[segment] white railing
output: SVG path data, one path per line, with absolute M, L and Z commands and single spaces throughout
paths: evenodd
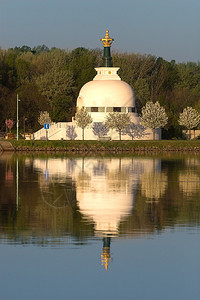
M 67 128 L 67 122 L 60 122 L 56 123 L 50 124 L 50 126 L 48 130 L 48 138 L 50 138 L 54 135 L 58 134 L 61 130 L 63 128 Z M 42 138 L 46 139 L 46 129 L 42 128 L 41 129 L 34 133 L 34 139 L 38 140 L 38 139 L 40 140 Z

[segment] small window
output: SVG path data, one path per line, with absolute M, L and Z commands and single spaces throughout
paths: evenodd
M 135 107 L 128 107 L 128 112 L 131 113 L 131 112 L 134 113 L 135 111 Z
M 98 107 L 91 107 L 91 112 L 98 112 Z
M 98 112 L 105 112 L 105 107 L 99 107 L 98 110 Z
M 113 112 L 113 107 L 107 107 L 106 110 L 106 112 Z
M 126 113 L 126 107 L 121 107 L 121 112 Z
M 86 111 L 89 112 L 91 112 L 91 107 L 86 107 Z
M 121 112 L 121 107 L 114 107 L 113 110 L 115 112 Z

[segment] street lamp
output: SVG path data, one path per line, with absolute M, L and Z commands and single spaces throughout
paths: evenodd
M 18 93 L 17 96 L 17 124 L 16 122 L 17 130 L 17 142 L 18 140 L 18 131 L 19 125 L 18 112 L 18 102 L 21 101 L 18 97 Z

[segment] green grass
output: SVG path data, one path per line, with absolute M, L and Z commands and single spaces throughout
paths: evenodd
M 17 151 L 30 150 L 42 150 L 57 151 L 61 150 L 66 151 L 124 151 L 184 151 L 200 151 L 200 140 L 171 140 L 149 141 L 76 141 L 78 140 L 72 141 L 43 141 L 34 141 L 20 140 L 18 141 L 14 140 L 10 140 L 10 141 Z

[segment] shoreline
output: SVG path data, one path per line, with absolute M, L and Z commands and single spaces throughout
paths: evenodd
M 181 152 L 192 153 L 190 152 L 200 153 L 200 140 L 176 140 L 136 141 L 76 141 L 78 140 L 70 141 L 36 141 L 18 140 L 20 141 L 13 140 L 8 141 L 13 146 L 7 151 L 22 152 L 66 152 L 75 153 L 98 152 L 96 153 L 107 152 L 113 153 L 124 152 L 134 153 L 143 152 L 151 152 L 149 153 L 158 152 Z

